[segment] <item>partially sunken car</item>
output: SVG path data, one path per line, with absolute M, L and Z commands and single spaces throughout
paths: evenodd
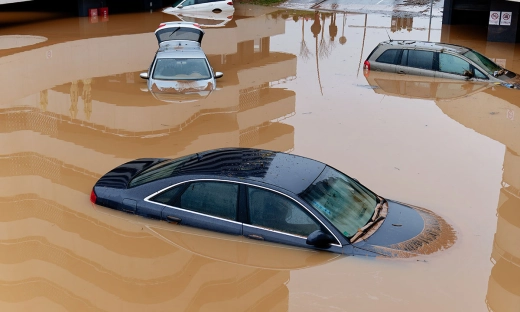
M 386 199 L 374 193 L 355 179 L 319 161 L 286 153 L 246 148 L 226 148 L 202 152 L 175 159 L 152 158 L 134 160 L 116 167 L 98 180 L 91 193 L 91 201 L 99 205 L 173 223 L 236 235 L 241 235 L 253 239 L 351 255 L 384 256 L 410 256 L 429 253 L 450 246 L 453 242 L 452 229 L 444 220 L 427 210 Z
M 233 0 L 175 0 L 170 7 L 163 9 L 163 13 L 174 14 L 182 13 L 187 12 L 234 12 Z
M 141 73 L 140 77 L 148 80 L 147 84 L 148 90 L 152 92 L 157 98 L 163 98 L 162 94 L 185 94 L 194 93 L 207 95 L 216 88 L 216 80 L 224 75 L 220 72 L 214 72 L 205 54 L 201 48 L 201 43 L 204 33 L 198 24 L 186 22 L 170 22 L 160 24 L 159 28 L 155 31 L 155 35 L 158 41 L 159 48 L 147 73 Z
M 379 71 L 395 73 L 403 75 L 415 75 L 462 80 L 468 80 L 497 83 L 513 88 L 520 88 L 520 76 L 498 65 L 488 58 L 476 51 L 466 47 L 451 44 L 404 40 L 391 40 L 380 43 L 369 55 L 364 64 L 364 71 Z

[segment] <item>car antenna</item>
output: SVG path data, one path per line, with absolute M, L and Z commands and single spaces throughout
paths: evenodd
M 387 30 L 385 30 L 389 39 L 390 43 L 391 42 L 393 41 L 390 36 Z

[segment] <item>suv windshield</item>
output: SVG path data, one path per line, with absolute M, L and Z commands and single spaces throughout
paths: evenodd
M 378 200 L 375 194 L 351 178 L 332 168 L 327 166 L 320 175 L 300 196 L 318 211 L 326 218 L 347 238 L 351 237 L 361 228 L 369 222 L 375 210 Z
M 158 58 L 154 69 L 153 78 L 161 80 L 197 80 L 210 79 L 211 75 L 206 60 L 203 58 Z
M 486 57 L 475 51 L 471 50 L 463 54 L 465 56 L 474 62 L 487 72 L 492 75 L 493 75 L 495 71 L 500 71 L 502 68 Z

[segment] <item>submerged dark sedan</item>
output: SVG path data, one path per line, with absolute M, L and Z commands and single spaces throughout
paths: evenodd
M 390 256 L 409 256 L 428 253 L 447 247 L 453 243 L 451 228 L 441 218 L 426 210 L 382 198 L 352 178 L 321 162 L 304 157 L 273 151 L 242 148 L 227 148 L 202 152 L 175 159 L 139 159 L 123 164 L 101 177 L 92 190 L 91 201 L 99 205 L 169 222 L 267 241 L 351 255 Z

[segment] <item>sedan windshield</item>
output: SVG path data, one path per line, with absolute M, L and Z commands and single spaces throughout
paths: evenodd
M 211 75 L 206 60 L 203 58 L 158 58 L 154 69 L 153 78 L 161 80 L 195 80 L 210 79 Z
M 347 238 L 351 237 L 361 228 L 369 222 L 375 210 L 378 200 L 376 195 L 351 178 L 332 168 L 327 166 L 320 175 L 300 196 L 326 218 Z
M 478 65 L 484 70 L 493 76 L 495 71 L 500 71 L 502 68 L 486 57 L 479 53 L 471 50 L 463 54 L 465 56 L 474 62 Z

